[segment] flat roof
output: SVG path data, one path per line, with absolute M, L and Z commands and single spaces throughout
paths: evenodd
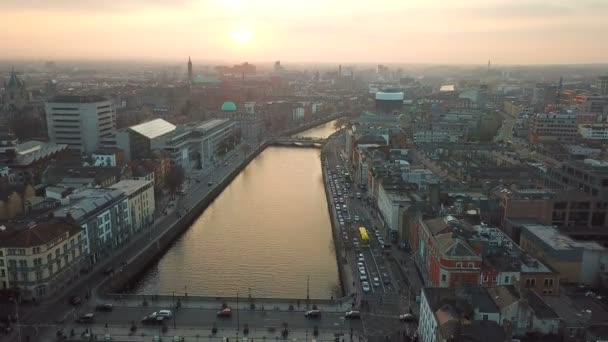
M 142 135 L 149 139 L 153 139 L 168 133 L 175 131 L 176 126 L 160 118 L 130 127 L 130 129 L 137 133 Z
M 224 123 L 229 121 L 229 119 L 212 119 L 207 121 L 206 121 L 197 126 L 196 129 L 201 130 L 210 130 Z
M 129 179 L 127 180 L 123 180 L 110 186 L 111 189 L 116 189 L 122 191 L 126 195 L 128 196 L 145 186 L 152 182 L 153 181 L 145 180 L 135 180 Z
M 75 103 L 73 104 L 82 103 L 92 103 L 97 102 L 108 101 L 108 99 L 102 96 L 94 95 L 59 95 L 54 97 L 47 101 L 49 103 Z
M 535 236 L 549 246 L 550 246 L 555 250 L 568 250 L 577 249 L 598 250 L 602 250 L 606 249 L 596 242 L 588 241 L 577 241 L 566 235 L 561 233 L 555 228 L 551 226 L 540 224 L 523 224 L 522 229 L 530 234 Z

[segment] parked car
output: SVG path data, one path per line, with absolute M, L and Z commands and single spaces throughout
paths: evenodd
M 319 318 L 321 315 L 321 311 L 319 310 L 310 310 L 305 312 L 305 317 L 310 318 Z
M 362 287 L 364 292 L 369 292 L 370 290 L 370 285 L 367 281 L 363 281 L 362 283 Z
M 102 304 L 98 304 L 95 309 L 96 311 L 109 312 L 113 310 L 113 304 L 109 303 L 106 303 Z

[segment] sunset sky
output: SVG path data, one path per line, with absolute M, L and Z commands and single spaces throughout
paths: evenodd
M 179 60 L 191 56 L 195 60 L 315 62 L 441 63 L 485 64 L 489 58 L 496 64 L 608 63 L 608 0 L 312 0 L 0 0 L 0 58 L 54 58 Z

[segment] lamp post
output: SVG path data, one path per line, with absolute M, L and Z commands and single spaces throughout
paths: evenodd
M 239 331 L 240 327 L 239 316 L 239 295 L 238 291 L 236 296 L 237 316 L 237 324 L 236 339 L 238 342 Z

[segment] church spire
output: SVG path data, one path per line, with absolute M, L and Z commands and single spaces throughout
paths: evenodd
M 188 77 L 190 84 L 193 80 L 193 75 L 192 62 L 190 57 L 189 55 L 188 65 L 187 63 L 188 73 Z

